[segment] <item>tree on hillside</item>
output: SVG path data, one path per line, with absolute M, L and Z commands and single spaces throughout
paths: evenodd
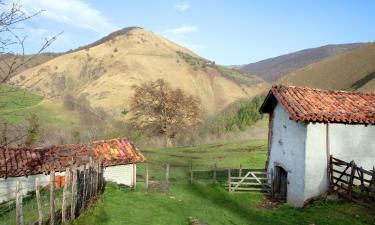
M 202 113 L 201 105 L 199 99 L 191 95 L 186 94 L 182 89 L 173 89 L 166 81 L 159 79 L 152 82 L 147 82 L 134 87 L 135 93 L 131 100 L 130 111 L 134 121 L 142 130 L 152 133 L 150 134 L 163 135 L 165 138 L 165 145 L 169 147 L 173 145 L 173 141 L 177 134 L 181 134 L 189 130 L 196 128 L 201 121 Z

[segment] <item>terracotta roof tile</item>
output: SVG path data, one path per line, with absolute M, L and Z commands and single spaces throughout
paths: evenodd
M 260 110 L 261 112 L 268 113 L 273 109 L 275 100 L 280 102 L 293 120 L 297 121 L 318 122 L 347 123 L 370 124 L 375 124 L 375 92 L 364 93 L 341 91 L 331 91 L 309 88 L 277 85 L 272 87 L 267 97 Z
M 122 165 L 142 162 L 146 160 L 146 159 L 134 145 L 125 139 L 114 139 L 110 140 L 97 141 L 87 144 L 69 145 L 53 146 L 42 148 L 30 148 L 24 147 L 14 148 L 10 147 L 6 148 L 0 148 L 0 177 L 11 177 L 24 176 L 42 173 L 45 173 L 53 169 L 61 171 L 73 164 L 80 165 L 88 163 L 90 156 L 96 159 L 101 158 L 104 166 L 109 166 Z

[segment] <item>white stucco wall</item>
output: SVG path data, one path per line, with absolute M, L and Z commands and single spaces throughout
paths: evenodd
M 21 181 L 22 189 L 24 195 L 29 191 L 35 191 L 35 181 L 38 176 L 40 181 L 41 186 L 49 185 L 50 181 L 50 175 L 39 174 L 37 175 L 33 175 L 26 177 L 8 177 L 8 179 L 0 178 L 0 203 L 11 199 L 15 198 L 16 186 L 18 180 Z M 114 166 L 105 168 L 104 173 L 104 177 L 106 181 L 111 181 L 129 186 L 133 186 L 136 181 L 133 181 L 133 164 L 126 165 Z M 65 172 L 57 172 L 56 175 L 61 176 L 65 175 Z M 135 173 L 136 171 L 136 165 L 134 165 Z
M 305 165 L 305 144 L 307 129 L 306 123 L 298 123 L 290 119 L 288 114 L 279 102 L 274 109 L 273 129 L 272 129 L 273 133 L 271 139 L 271 145 L 268 168 L 269 174 L 276 166 L 280 166 L 288 172 L 287 202 L 295 206 L 302 206 L 304 202 L 304 179 L 305 173 L 304 169 Z
M 337 124 L 329 124 L 329 144 L 330 153 L 335 157 L 343 160 L 349 162 L 353 160 L 360 166 L 367 170 L 372 170 L 373 166 L 375 166 L 375 125 L 366 125 Z M 307 128 L 306 151 L 305 190 L 305 200 L 323 193 L 328 190 L 327 164 L 326 133 L 326 124 L 318 123 L 310 123 Z
M 15 198 L 15 196 L 17 181 L 21 181 L 22 190 L 22 192 L 25 196 L 28 191 L 34 191 L 35 189 L 35 182 L 36 178 L 39 178 L 39 182 L 41 186 L 44 186 L 49 185 L 50 180 L 50 176 L 49 175 L 41 174 L 36 174 L 38 175 L 33 175 L 26 177 L 8 177 L 7 179 L 1 178 L 0 179 L 0 203 L 4 201 L 6 201 Z M 61 175 L 59 176 L 66 174 L 63 172 L 61 173 L 56 173 L 56 175 Z
M 133 180 L 133 167 L 135 171 L 136 174 L 136 164 L 128 164 L 130 165 L 126 165 L 114 166 L 105 168 L 104 173 L 104 177 L 106 181 L 110 181 L 129 186 L 133 186 L 137 180 Z

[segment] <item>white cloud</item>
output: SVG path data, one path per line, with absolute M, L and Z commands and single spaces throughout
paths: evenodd
M 190 7 L 191 9 L 191 5 L 188 3 L 179 3 L 174 6 L 174 7 L 180 11 L 185 11 L 189 9 Z
M 41 15 L 52 20 L 72 26 L 86 29 L 94 31 L 99 34 L 104 35 L 109 33 L 117 29 L 117 27 L 110 23 L 106 17 L 101 14 L 101 12 L 93 8 L 88 4 L 80 0 L 22 0 L 22 4 L 25 10 L 30 13 L 35 12 L 41 10 L 46 10 Z
M 167 30 L 164 32 L 171 34 L 183 34 L 190 33 L 194 32 L 198 30 L 198 27 L 194 26 L 184 26 L 186 25 L 175 28 Z

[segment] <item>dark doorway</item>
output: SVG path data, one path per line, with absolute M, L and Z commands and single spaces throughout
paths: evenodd
M 274 189 L 273 194 L 274 192 L 274 198 L 275 198 L 281 201 L 286 201 L 287 195 L 287 171 L 282 168 L 283 167 L 277 166 L 275 168 L 275 176 L 273 188 Z

